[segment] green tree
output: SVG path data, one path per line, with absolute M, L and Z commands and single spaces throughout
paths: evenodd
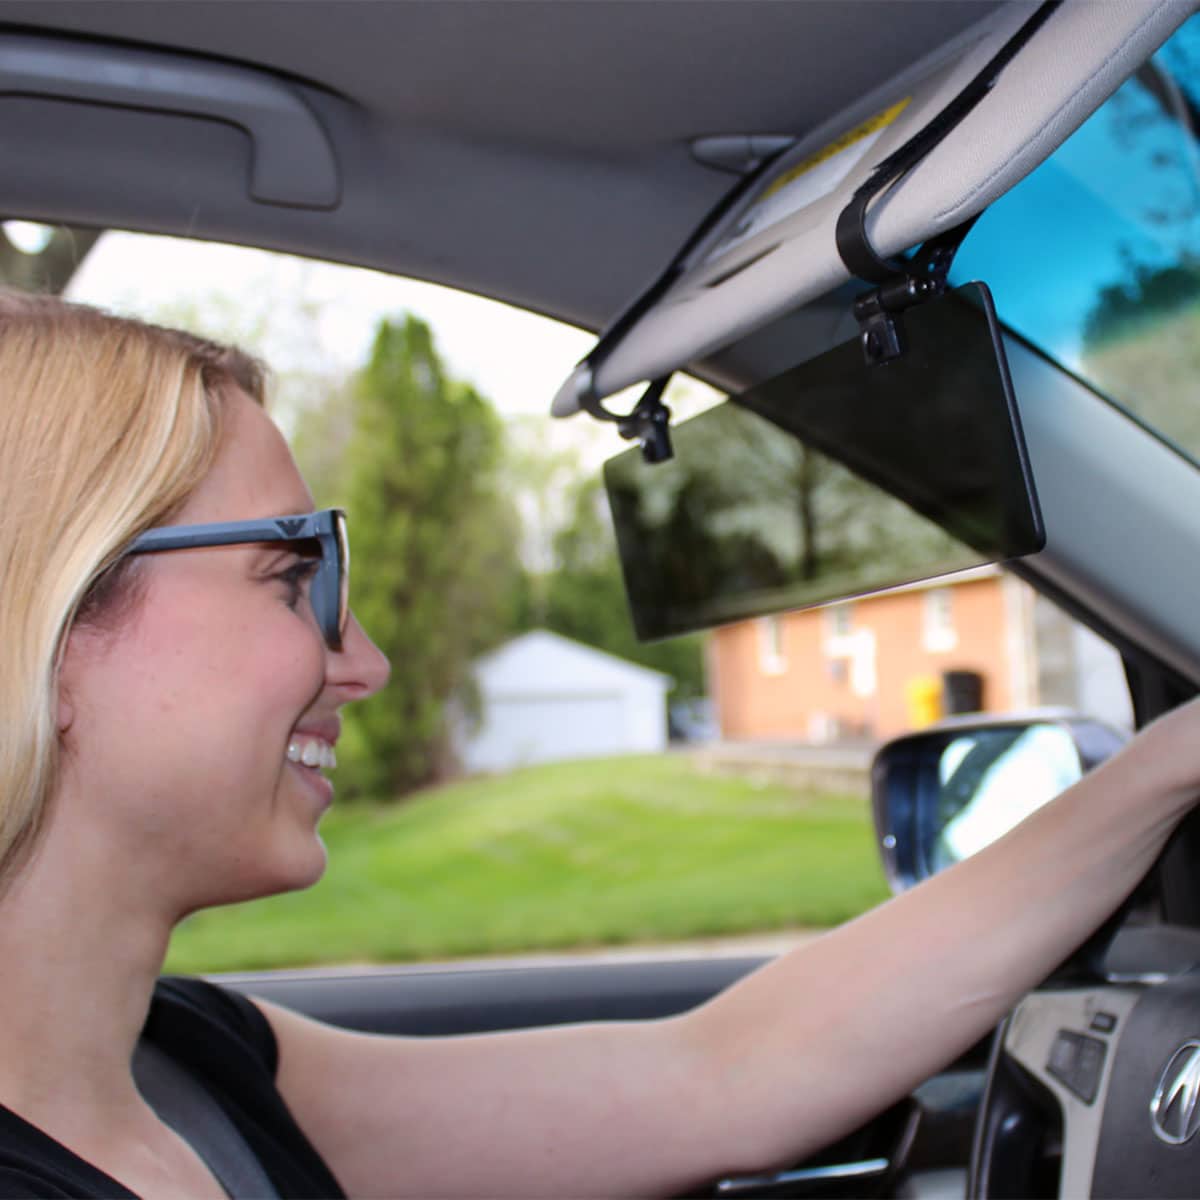
M 0 284 L 25 291 L 56 294 L 62 293 L 103 231 L 99 229 L 62 225 L 45 228 L 45 242 L 39 249 L 25 250 L 14 244 L 0 222 Z
M 1085 351 L 1098 350 L 1110 343 L 1136 336 L 1146 330 L 1159 327 L 1174 314 L 1195 307 L 1200 300 L 1200 262 L 1190 260 L 1154 268 L 1137 262 L 1129 264 L 1129 278 L 1100 287 L 1094 305 L 1084 321 L 1083 338 Z
M 349 474 L 349 448 L 354 433 L 356 409 L 356 381 L 348 378 L 340 381 L 329 379 L 319 400 L 300 409 L 295 420 L 295 427 L 290 440 L 292 451 L 319 507 L 346 506 L 348 502 L 346 492 Z
M 503 427 L 488 402 L 470 387 L 448 379 L 427 326 L 410 315 L 400 323 L 382 322 L 368 363 L 352 385 L 354 420 L 347 448 L 346 500 L 352 515 L 354 610 L 392 662 L 392 680 L 377 697 L 348 711 L 342 777 L 349 795 L 388 800 L 434 779 L 445 761 L 449 705 L 469 681 L 469 663 L 505 633 L 517 562 L 518 523 L 499 485 Z
M 570 516 L 553 541 L 556 568 L 542 579 L 543 627 L 672 676 L 675 681 L 674 697 L 684 698 L 701 695 L 705 692 L 703 642 L 699 634 L 650 643 L 639 642 L 634 632 L 602 481 L 591 477 L 577 484 L 569 503 Z
M 556 445 L 554 435 L 565 428 L 550 423 L 544 414 L 510 417 L 505 424 L 505 486 L 520 514 L 523 532 L 520 556 L 524 565 L 511 608 L 514 633 L 546 626 L 545 586 L 555 560 L 555 542 L 562 527 L 572 519 L 569 511 L 579 478 L 585 473 L 579 441 Z M 573 425 L 565 427 L 571 433 L 587 432 L 587 426 Z

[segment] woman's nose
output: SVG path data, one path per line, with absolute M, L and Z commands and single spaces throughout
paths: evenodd
M 346 699 L 361 699 L 376 693 L 386 685 L 390 675 L 390 663 L 387 657 L 373 642 L 351 612 L 343 635 L 341 652 L 331 652 L 329 673 L 330 683 L 350 693 Z

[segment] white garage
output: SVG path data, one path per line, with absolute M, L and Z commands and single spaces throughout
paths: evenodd
M 547 631 L 534 631 L 515 638 L 476 662 L 474 669 L 480 699 L 479 726 L 456 737 L 458 759 L 467 771 L 500 771 L 540 762 L 631 753 L 653 753 L 665 749 L 667 741 L 666 694 L 671 685 L 670 677 Z

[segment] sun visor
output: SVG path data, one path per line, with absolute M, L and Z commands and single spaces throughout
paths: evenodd
M 1025 26 L 1040 6 L 1016 1 L 970 32 L 792 146 L 687 252 L 661 293 L 590 365 L 581 364 L 560 389 L 551 408 L 556 417 L 578 412 L 580 388 L 589 385 L 598 399 L 641 381 L 656 379 L 712 353 L 840 285 L 850 277 L 835 244 L 838 217 L 875 167 L 941 114 Z M 893 256 L 973 217 L 1037 167 L 1197 8 L 1196 0 L 1123 0 L 1120 4 L 1064 0 L 1006 65 L 989 92 L 902 178 L 872 203 L 864 230 L 877 255 Z

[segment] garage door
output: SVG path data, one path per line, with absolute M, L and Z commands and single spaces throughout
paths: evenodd
M 608 755 L 628 751 L 624 723 L 624 705 L 621 695 L 607 694 L 505 697 L 495 699 L 486 711 L 484 723 L 475 738 L 468 743 L 464 765 L 470 770 L 500 770 L 538 762 Z

